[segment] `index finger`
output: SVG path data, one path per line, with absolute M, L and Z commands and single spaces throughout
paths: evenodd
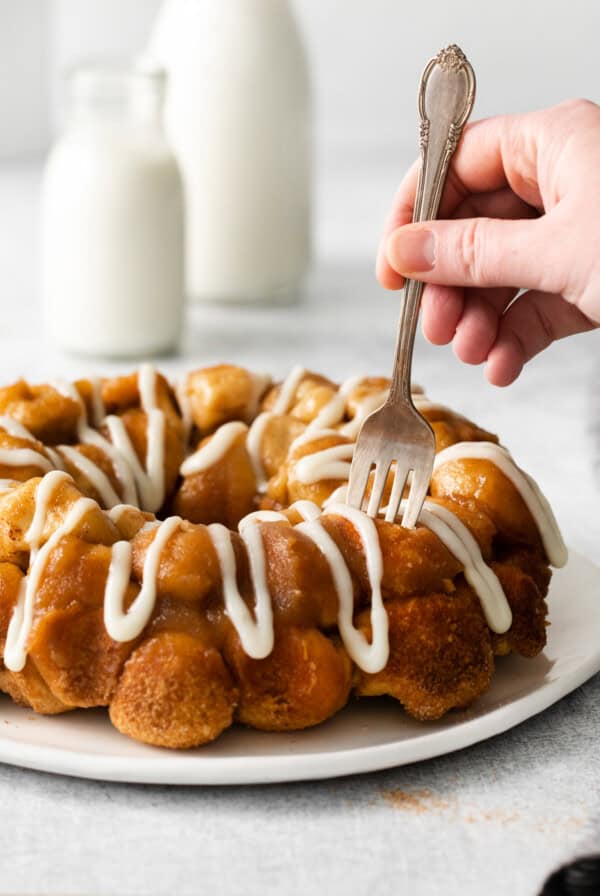
M 400 184 L 385 222 L 378 249 L 376 264 L 376 275 L 381 285 L 388 289 L 393 290 L 401 289 L 404 284 L 404 277 L 395 271 L 388 263 L 386 253 L 387 240 L 390 234 L 399 227 L 412 222 L 414 205 L 421 160 L 417 159 L 412 165 Z
M 386 253 L 386 246 L 389 235 L 398 228 L 412 222 L 419 174 L 421 166 L 421 159 L 417 159 L 402 180 L 385 223 L 383 232 L 379 245 L 376 266 L 376 275 L 381 284 L 388 289 L 400 289 L 404 284 L 404 277 L 395 271 L 388 263 Z M 469 193 L 458 180 L 451 169 L 448 173 L 440 208 L 440 216 L 449 216 L 456 209 Z
M 496 191 L 508 186 L 527 202 L 534 205 L 540 204 L 535 167 L 536 158 L 532 158 L 531 128 L 526 125 L 534 116 L 499 116 L 478 121 L 465 127 L 461 140 L 451 163 L 441 203 L 439 218 L 448 218 L 468 195 Z M 392 269 L 387 260 L 385 250 L 388 237 L 394 230 L 412 221 L 420 166 L 420 158 L 411 167 L 401 183 L 386 221 L 378 252 L 376 271 L 380 284 L 389 289 L 400 289 L 405 279 Z M 517 150 L 520 142 L 524 151 Z

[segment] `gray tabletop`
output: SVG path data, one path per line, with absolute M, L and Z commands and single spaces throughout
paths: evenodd
M 290 785 L 201 789 L 116 785 L 68 779 L 0 765 L 0 894 L 238 893 L 388 893 L 480 895 L 535 894 L 547 873 L 565 858 L 597 848 L 600 841 L 599 757 L 600 679 L 596 678 L 549 710 L 505 734 L 461 752 L 416 765 L 354 778 Z M 281 374 L 298 361 L 338 378 L 354 373 L 387 372 L 391 358 L 398 301 L 375 286 L 371 263 L 373 232 L 360 232 L 361 206 L 348 240 L 336 197 L 348 188 L 342 177 L 321 194 L 328 208 L 320 218 L 317 263 L 302 304 L 290 309 L 243 311 L 196 309 L 190 313 L 182 356 L 160 364 L 169 373 L 204 362 L 232 360 Z M 599 336 L 591 334 L 558 344 L 532 363 L 517 385 L 501 392 L 485 384 L 481 370 L 459 365 L 448 350 L 417 344 L 415 377 L 434 398 L 450 404 L 501 435 L 520 463 L 535 475 L 552 502 L 568 542 L 596 562 L 600 561 L 598 497 Z M 36 298 L 37 247 L 35 243 L 38 169 L 0 169 L 0 267 L 5 285 L 0 333 L 0 383 L 24 374 L 31 378 L 110 371 L 117 366 L 65 359 L 42 342 Z

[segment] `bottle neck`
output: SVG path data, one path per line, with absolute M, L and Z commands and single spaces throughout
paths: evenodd
M 165 86 L 165 73 L 161 70 L 150 70 L 146 71 L 110 66 L 85 66 L 75 70 L 70 79 L 69 123 L 74 125 L 141 126 L 160 131 L 162 127 L 162 115 Z

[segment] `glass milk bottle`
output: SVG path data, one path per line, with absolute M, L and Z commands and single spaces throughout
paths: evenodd
M 176 160 L 162 131 L 161 115 L 166 75 L 160 71 L 139 71 L 106 67 L 81 67 L 70 77 L 70 112 L 65 132 L 54 146 L 47 161 L 42 188 L 42 289 L 45 324 L 52 339 L 67 351 L 119 358 L 163 352 L 174 348 L 180 335 L 184 290 L 184 217 L 181 178 Z
M 193 299 L 228 302 L 266 302 L 289 301 L 295 297 L 309 263 L 310 243 L 311 172 L 310 100 L 307 65 L 302 43 L 288 0 L 165 0 L 150 40 L 149 53 L 170 73 L 164 120 L 181 167 L 186 193 L 186 260 L 188 293 Z

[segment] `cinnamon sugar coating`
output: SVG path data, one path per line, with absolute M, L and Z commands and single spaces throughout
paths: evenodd
M 514 617 L 505 633 L 491 632 L 479 598 L 465 578 L 463 565 L 434 532 L 420 525 L 412 531 L 377 519 L 376 528 L 383 566 L 381 588 L 389 626 L 390 657 L 381 671 L 366 673 L 351 658 L 338 627 L 339 597 L 330 563 L 303 527 L 292 502 L 307 499 L 321 506 L 343 482 L 335 478 L 306 482 L 297 474 L 300 460 L 337 445 L 353 445 L 352 424 L 368 400 L 384 391 L 388 380 L 371 376 L 348 388 L 342 419 L 312 432 L 306 428 L 336 399 L 338 385 L 310 371 L 301 378 L 286 408 L 273 415 L 283 388 L 232 364 L 193 371 L 183 385 L 185 410 L 192 418 L 188 432 L 175 391 L 160 374 L 155 381 L 156 408 L 161 411 L 164 500 L 156 518 L 174 514 L 183 518 L 159 556 L 153 609 L 143 630 L 129 641 L 116 641 L 108 634 L 105 617 L 106 591 L 115 543 L 131 544 L 131 569 L 122 607 L 126 613 L 140 595 L 147 573 L 149 552 L 159 531 L 153 514 L 132 508 L 110 513 L 96 479 L 61 455 L 61 445 L 76 449 L 105 475 L 119 499 L 126 503 L 123 465 L 102 443 L 83 441 L 82 419 L 110 444 L 110 426 L 95 417 L 99 408 L 121 420 L 140 468 L 147 469 L 150 411 L 144 407 L 139 375 L 75 383 L 80 402 L 51 385 L 31 386 L 22 381 L 0 390 L 0 411 L 27 427 L 34 441 L 10 434 L 0 425 L 0 449 L 35 451 L 53 467 L 58 454 L 68 475 L 53 492 L 40 528 L 38 550 L 55 536 L 82 495 L 95 501 L 72 531 L 60 535 L 42 566 L 24 668 L 13 672 L 0 659 L 0 689 L 17 702 L 46 714 L 93 706 L 107 706 L 112 723 L 126 735 L 151 745 L 184 749 L 210 742 L 236 722 L 271 731 L 291 731 L 319 724 L 343 708 L 351 697 L 389 695 L 420 721 L 436 720 L 452 709 L 468 706 L 491 686 L 496 658 L 512 652 L 532 658 L 545 646 L 549 565 L 536 522 L 518 490 L 492 461 L 470 458 L 448 461 L 433 473 L 430 499 L 450 511 L 472 535 L 482 557 L 498 577 Z M 0 479 L 14 480 L 0 491 L 0 658 L 4 655 L 9 627 L 36 555 L 30 540 L 42 470 L 31 463 L 0 464 Z M 241 519 L 258 509 L 284 511 L 283 518 L 258 519 L 274 628 L 274 645 L 267 657 L 250 657 L 225 605 L 224 577 L 209 526 L 219 522 L 230 530 L 237 588 L 252 615 L 257 593 L 248 546 L 236 529 Z M 371 637 L 371 589 L 365 544 L 351 521 L 331 511 L 319 520 L 343 559 L 352 583 L 355 628 Z M 236 419 L 250 425 L 261 412 L 268 412 L 257 449 L 241 431 L 217 460 L 201 471 L 182 477 L 179 467 L 190 452 L 206 449 L 219 426 Z M 496 437 L 443 407 L 423 406 L 440 450 L 462 441 L 498 442 Z M 257 464 L 267 481 L 266 492 L 258 491 Z

